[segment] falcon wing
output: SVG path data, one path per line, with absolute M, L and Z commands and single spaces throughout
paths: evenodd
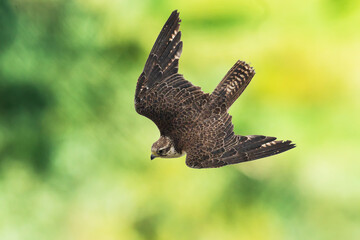
M 258 159 L 281 153 L 295 147 L 296 146 L 289 141 L 284 141 L 278 140 L 274 137 L 271 137 L 259 135 L 252 135 L 246 136 L 234 135 L 230 114 L 226 114 L 223 118 L 216 120 L 205 127 L 203 127 L 205 133 L 196 141 L 200 144 L 193 144 L 193 147 L 187 150 L 186 164 L 190 167 L 195 168 L 214 168 Z
M 233 126 L 231 120 L 231 116 L 226 112 L 230 107 L 246 88 L 255 74 L 255 70 L 246 63 L 242 61 L 237 61 L 218 85 L 210 96 L 206 106 L 204 106 L 205 112 L 202 116 L 202 122 L 197 130 L 202 133 L 194 137 L 193 143 L 188 145 L 189 149 L 185 149 L 187 156 L 186 162 L 189 167 L 198 168 L 207 168 L 220 167 L 225 165 L 238 163 L 257 159 L 281 153 L 296 146 L 289 141 L 276 141 L 276 137 L 269 137 L 257 135 L 245 136 L 235 135 L 233 131 Z
M 138 80 L 136 90 L 135 99 L 140 95 L 142 91 L 152 87 L 154 83 L 162 80 L 168 76 L 178 72 L 178 61 L 180 57 L 182 50 L 181 32 L 179 31 L 180 23 L 179 14 L 175 9 L 172 13 L 163 27 L 153 46 L 153 47 L 145 64 L 143 71 Z
M 138 113 L 151 119 L 158 127 L 161 132 L 168 131 L 175 127 L 174 124 L 178 125 L 189 120 L 190 116 L 195 117 L 194 112 L 185 110 L 198 109 L 202 107 L 206 101 L 208 94 L 204 94 L 199 87 L 193 86 L 191 83 L 184 79 L 182 75 L 178 74 L 178 63 L 182 50 L 181 32 L 179 30 L 180 23 L 179 14 L 175 9 L 170 16 L 158 36 L 147 60 L 143 71 L 138 80 L 135 95 L 135 108 Z M 186 107 L 191 105 L 192 108 Z M 179 115 L 182 118 L 178 119 Z

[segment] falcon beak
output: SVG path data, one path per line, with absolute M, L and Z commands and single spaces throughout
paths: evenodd
M 153 160 L 155 157 L 156 159 L 156 156 L 152 154 L 151 155 L 150 159 Z

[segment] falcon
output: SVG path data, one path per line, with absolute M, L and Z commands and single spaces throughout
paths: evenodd
M 239 60 L 228 72 L 211 94 L 205 93 L 197 86 L 184 79 L 183 75 L 178 73 L 179 58 L 182 52 L 183 43 L 181 37 L 179 13 L 175 9 L 168 19 L 156 40 L 137 83 L 134 102 L 137 113 L 151 119 L 157 126 L 160 132 L 160 137 L 151 147 L 151 160 L 156 157 L 167 158 L 174 158 L 186 155 L 186 165 L 192 168 L 215 168 L 258 159 L 281 153 L 295 147 L 291 141 L 282 141 L 272 137 L 260 135 L 251 135 L 247 136 L 235 135 L 233 130 L 232 117 L 228 114 L 228 110 L 249 84 L 255 73 L 254 69 L 244 62 Z

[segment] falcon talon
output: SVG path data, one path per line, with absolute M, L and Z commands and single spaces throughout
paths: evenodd
M 234 134 L 231 119 L 228 110 L 246 88 L 255 74 L 255 70 L 243 61 L 238 60 L 229 71 L 211 94 L 202 92 L 201 88 L 193 85 L 178 73 L 178 65 L 183 45 L 181 37 L 179 13 L 175 10 L 171 14 L 156 40 L 137 83 L 135 95 L 135 108 L 138 113 L 152 120 L 157 126 L 161 134 L 160 138 L 151 147 L 151 161 L 156 157 L 167 158 L 176 158 L 187 154 L 186 161 L 187 166 L 194 168 L 214 168 L 253 160 L 266 157 L 284 152 L 296 146 L 290 141 L 281 141 L 273 137 L 258 135 L 243 136 Z

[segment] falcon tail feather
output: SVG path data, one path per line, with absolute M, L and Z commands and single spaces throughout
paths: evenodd
M 219 104 L 225 103 L 227 110 L 231 106 L 242 93 L 248 85 L 255 74 L 255 72 L 253 68 L 245 62 L 238 60 L 233 66 L 218 85 L 213 92 L 211 96 L 213 101 Z

